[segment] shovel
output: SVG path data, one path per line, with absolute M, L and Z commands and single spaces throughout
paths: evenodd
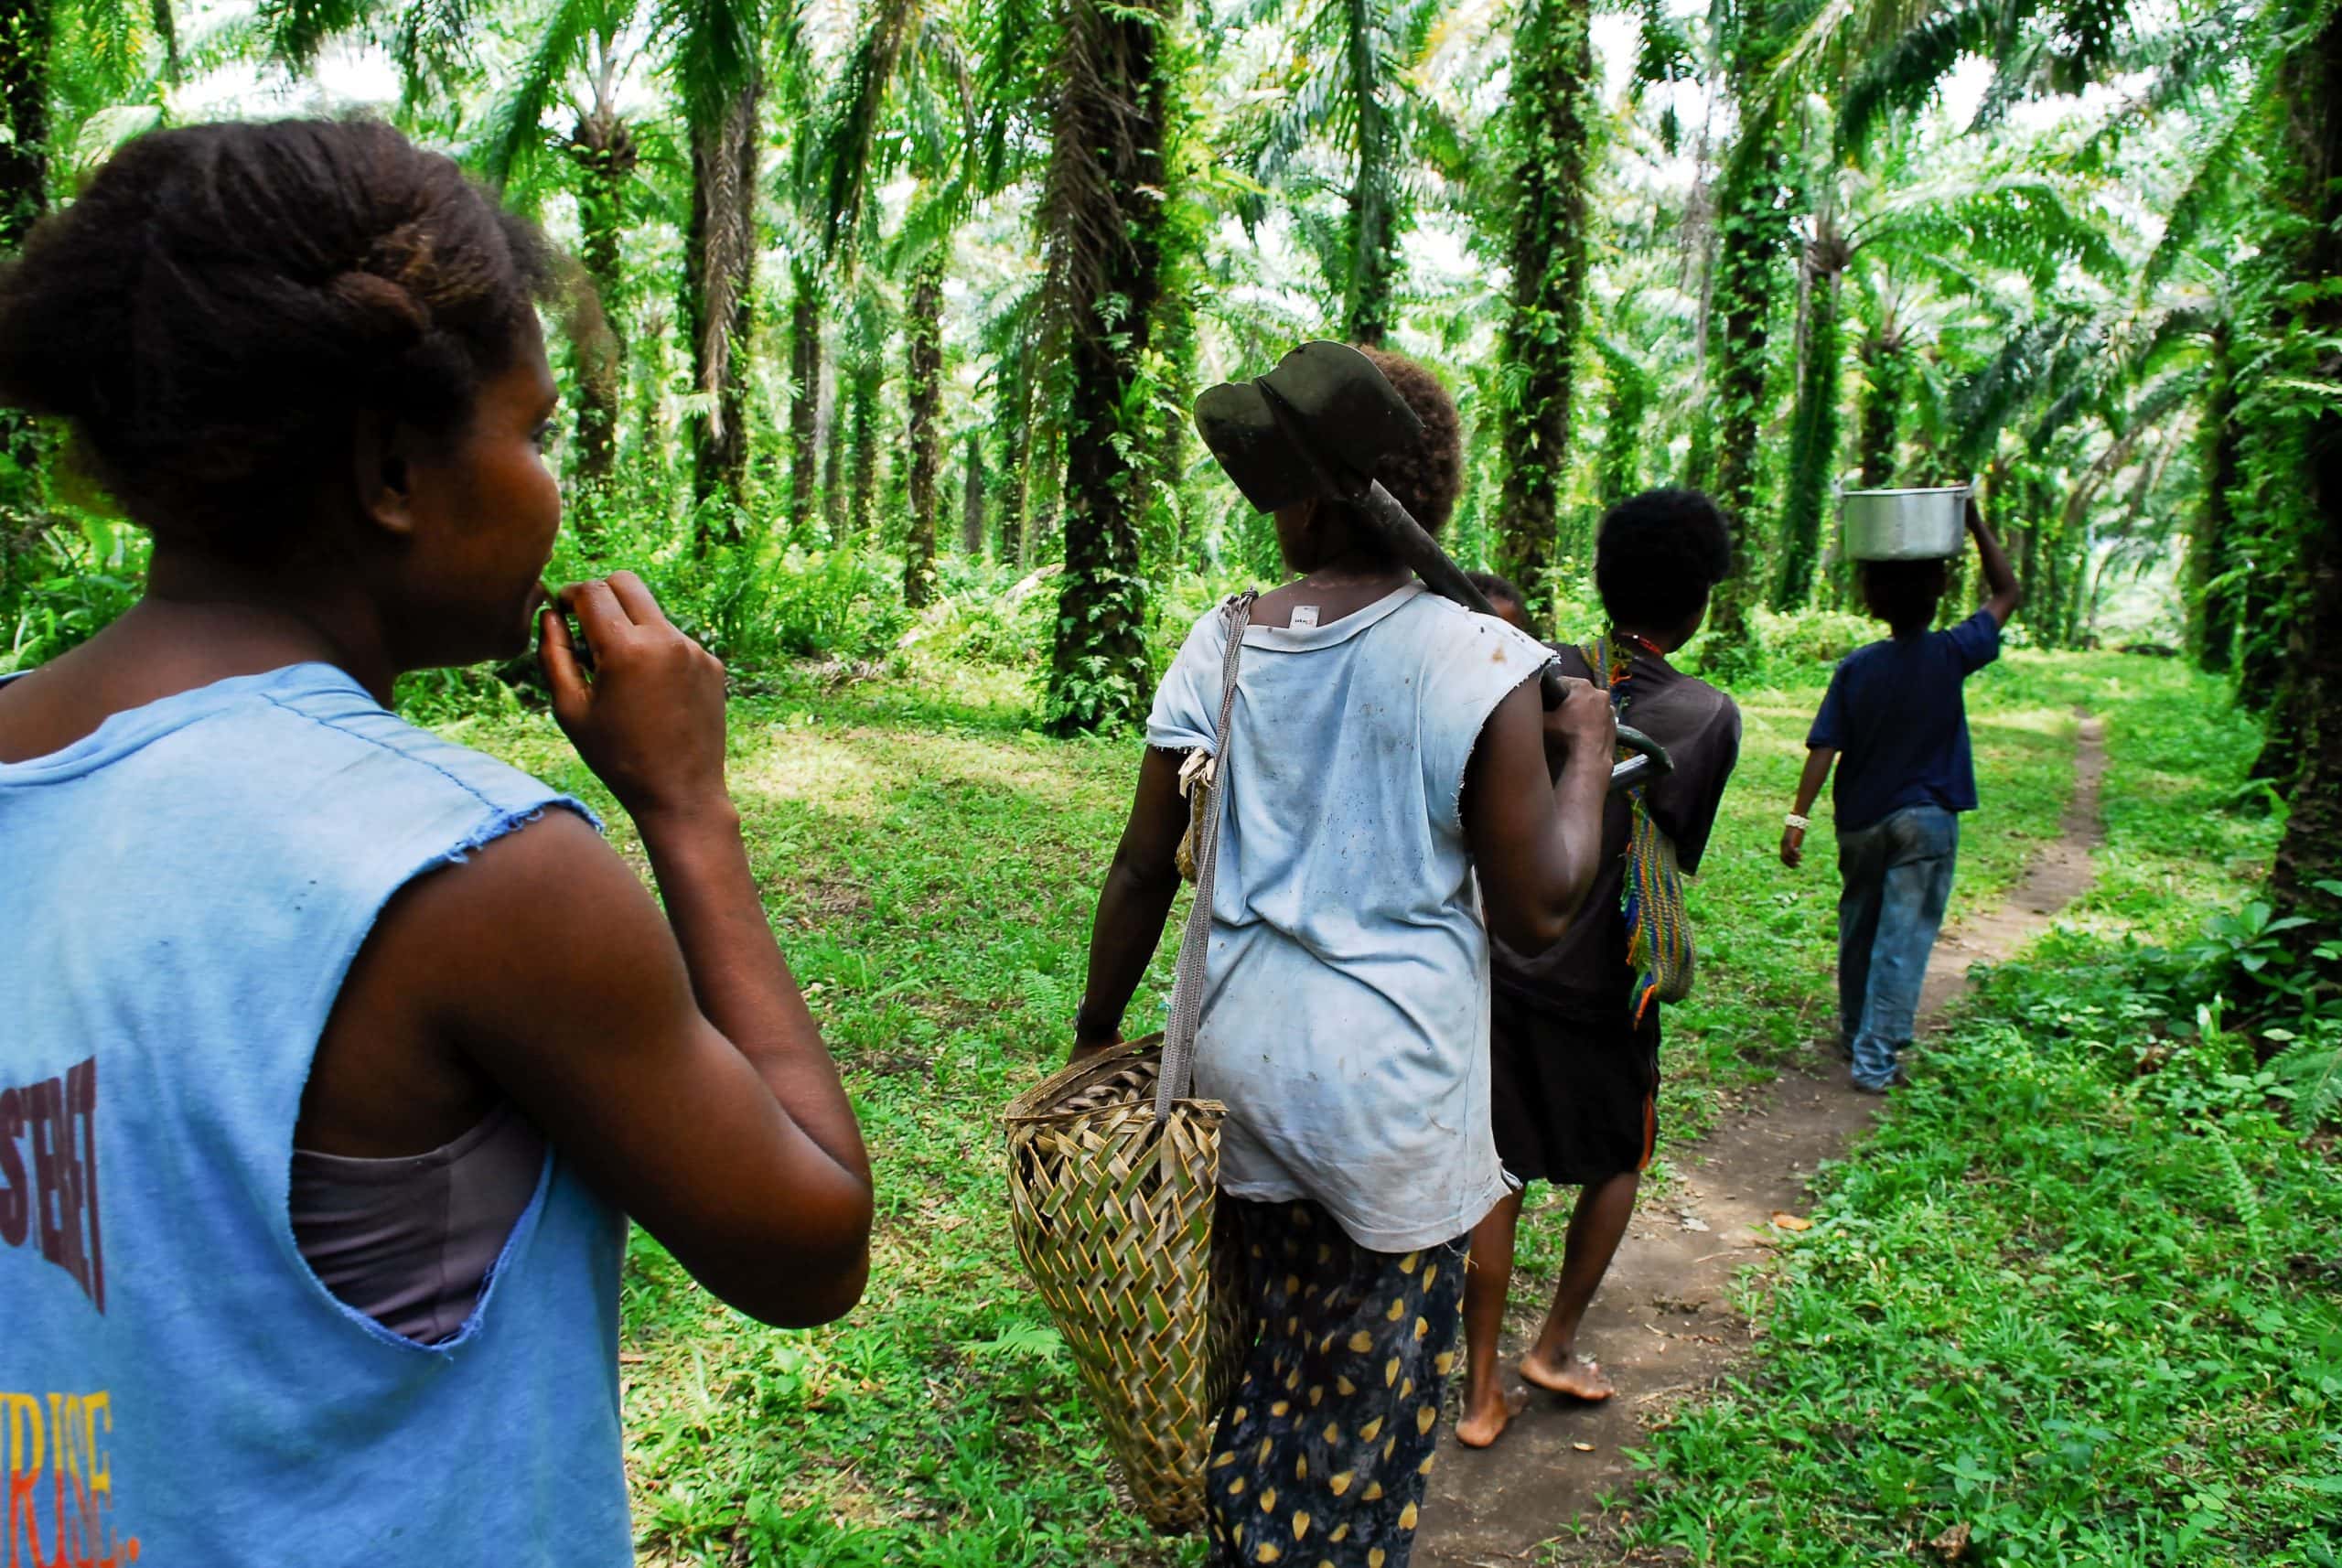
M 1222 384 L 1204 392 L 1194 405 L 1197 428 L 1217 461 L 1254 509 L 1265 514 L 1310 498 L 1348 501 L 1393 554 L 1417 574 L 1430 590 L 1484 615 L 1493 609 L 1434 539 L 1372 475 L 1382 456 L 1417 438 L 1422 422 L 1371 361 L 1346 344 L 1317 339 L 1287 353 L 1272 371 L 1251 381 Z M 1613 791 L 1672 771 L 1666 750 L 1638 731 L 1620 725 L 1618 745 L 1637 754 L 1614 765 L 1609 786 Z M 1562 675 L 1549 664 L 1540 679 L 1548 709 L 1562 702 Z

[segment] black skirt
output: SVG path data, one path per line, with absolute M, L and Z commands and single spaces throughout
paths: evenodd
M 1660 1030 L 1656 1003 L 1640 1026 L 1629 1022 L 1623 1006 L 1607 1019 L 1534 1003 L 1498 986 L 1492 997 L 1492 1121 L 1497 1149 L 1505 1169 L 1517 1179 L 1583 1186 L 1648 1167 L 1655 1142 Z

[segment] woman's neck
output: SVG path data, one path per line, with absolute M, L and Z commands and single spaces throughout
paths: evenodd
M 285 573 L 158 544 L 150 565 L 145 596 L 120 623 L 126 637 L 177 660 L 193 660 L 243 674 L 309 660 L 328 663 L 342 669 L 386 705 L 397 671 L 376 606 L 328 572 Z
M 1316 563 L 1302 574 L 1300 580 L 1319 587 L 1350 587 L 1401 584 L 1413 575 L 1408 567 L 1387 558 L 1347 553 L 1339 557 Z
M 1617 637 L 1636 643 L 1655 655 L 1663 658 L 1671 654 L 1681 644 L 1682 639 L 1671 633 L 1656 632 L 1639 626 L 1615 622 L 1612 630 Z

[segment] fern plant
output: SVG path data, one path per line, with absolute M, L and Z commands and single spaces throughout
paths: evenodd
M 2298 1129 L 2306 1132 L 2324 1124 L 2342 1124 L 2342 1019 L 2329 1015 L 2315 1021 L 2308 1033 L 2294 1037 L 2289 1030 L 2267 1030 L 2270 1038 L 2289 1038 L 2291 1043 L 2268 1063 L 2270 1069 L 2290 1098 L 2288 1115 Z

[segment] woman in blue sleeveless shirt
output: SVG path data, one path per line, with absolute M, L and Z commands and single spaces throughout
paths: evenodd
M 556 401 L 536 311 L 553 272 L 541 242 L 457 173 L 381 124 L 192 126 L 129 144 L 0 275 L 0 403 L 65 420 L 80 463 L 156 541 L 145 597 L 107 631 L 0 692 L 0 1319 L 6 1557 L 82 1562 L 623 1564 L 632 1560 L 619 1451 L 616 1343 L 623 1216 L 635 1217 L 713 1292 L 757 1319 L 802 1326 L 842 1315 L 862 1292 L 871 1208 L 870 1169 L 847 1098 L 763 915 L 724 779 L 725 676 L 627 574 L 562 592 L 593 651 L 591 677 L 539 581 L 559 525 L 559 495 L 541 455 Z M 532 779 L 402 724 L 384 709 L 399 672 L 517 654 L 533 626 L 562 726 L 639 827 L 666 914 L 573 802 Z

